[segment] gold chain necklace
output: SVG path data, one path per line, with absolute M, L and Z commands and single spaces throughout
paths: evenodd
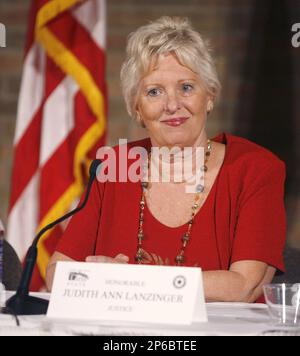
M 205 174 L 206 174 L 208 170 L 207 163 L 211 154 L 212 148 L 212 144 L 209 139 L 207 142 L 207 149 L 205 153 L 205 162 L 201 169 L 203 175 L 201 178 L 204 184 L 199 184 L 196 188 L 197 193 L 195 194 L 195 198 L 194 203 L 192 207 L 192 211 L 191 218 L 188 223 L 188 227 L 186 232 L 181 239 L 182 245 L 179 254 L 175 257 L 175 262 L 177 266 L 183 266 L 186 260 L 185 255 L 187 246 L 190 241 L 192 228 L 197 210 L 200 205 L 201 196 L 204 192 L 205 188 L 204 183 Z M 149 187 L 149 183 L 143 180 L 141 183 L 142 190 L 142 194 L 140 202 L 139 223 L 137 252 L 135 257 L 135 261 L 139 264 L 143 264 L 143 252 L 144 254 L 143 246 L 143 242 L 145 238 L 143 229 L 144 223 L 144 211 L 146 203 L 146 193 Z M 149 156 L 148 158 L 148 164 L 150 161 Z

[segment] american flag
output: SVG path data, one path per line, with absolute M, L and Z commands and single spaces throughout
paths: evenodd
M 97 149 L 105 144 L 107 103 L 105 76 L 106 20 L 106 0 L 33 0 L 30 11 L 28 39 L 25 51 L 24 67 L 18 109 L 14 146 L 14 160 L 8 224 L 8 240 L 14 247 L 20 259 L 24 258 L 27 250 L 38 230 L 70 210 L 78 200 L 84 189 L 90 162 L 95 158 Z M 38 290 L 43 286 L 47 264 L 65 226 L 59 226 L 43 237 L 39 245 L 39 253 L 37 266 L 30 290 Z

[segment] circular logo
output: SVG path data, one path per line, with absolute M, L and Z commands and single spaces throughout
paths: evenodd
M 178 276 L 174 279 L 173 284 L 176 289 L 181 289 L 185 287 L 186 285 L 186 278 L 183 276 Z

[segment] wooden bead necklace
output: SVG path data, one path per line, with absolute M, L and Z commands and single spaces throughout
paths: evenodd
M 203 180 L 203 184 L 197 185 L 194 203 L 192 207 L 192 211 L 191 218 L 187 224 L 188 226 L 187 231 L 181 239 L 182 245 L 179 254 L 175 258 L 175 262 L 176 266 L 183 266 L 186 261 L 185 252 L 191 238 L 192 227 L 194 223 L 194 219 L 197 211 L 200 205 L 201 196 L 204 192 L 205 188 L 204 183 L 204 177 L 208 170 L 207 163 L 211 154 L 212 148 L 212 144 L 209 139 L 207 142 L 207 149 L 205 153 L 205 162 L 201 169 L 204 175 L 200 178 Z M 144 233 L 143 227 L 144 223 L 144 211 L 146 203 L 146 193 L 149 188 L 149 183 L 143 180 L 141 183 L 142 190 L 142 194 L 140 202 L 139 223 L 137 252 L 135 257 L 135 261 L 139 264 L 143 264 L 143 257 L 144 253 L 143 246 L 143 242 L 145 238 Z M 148 158 L 148 165 L 150 161 L 150 155 Z

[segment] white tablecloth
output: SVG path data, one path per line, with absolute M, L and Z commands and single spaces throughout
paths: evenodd
M 242 336 L 247 335 L 251 336 L 262 335 L 300 335 L 300 330 L 290 329 L 279 330 L 273 326 L 270 322 L 266 305 L 260 304 L 230 303 L 212 303 L 207 304 L 208 318 L 208 323 L 195 323 L 190 326 L 175 326 L 116 322 L 98 322 L 84 323 L 76 321 L 56 320 L 52 320 L 44 316 L 25 316 L 19 317 L 20 323 L 20 327 L 16 326 L 15 318 L 9 315 L 0 314 L 0 336 L 9 335 L 56 335 L 60 336 L 69 335 L 80 335 L 127 336 L 217 336 L 229 336 L 233 335 Z M 49 294 L 38 294 L 39 296 L 49 300 Z

